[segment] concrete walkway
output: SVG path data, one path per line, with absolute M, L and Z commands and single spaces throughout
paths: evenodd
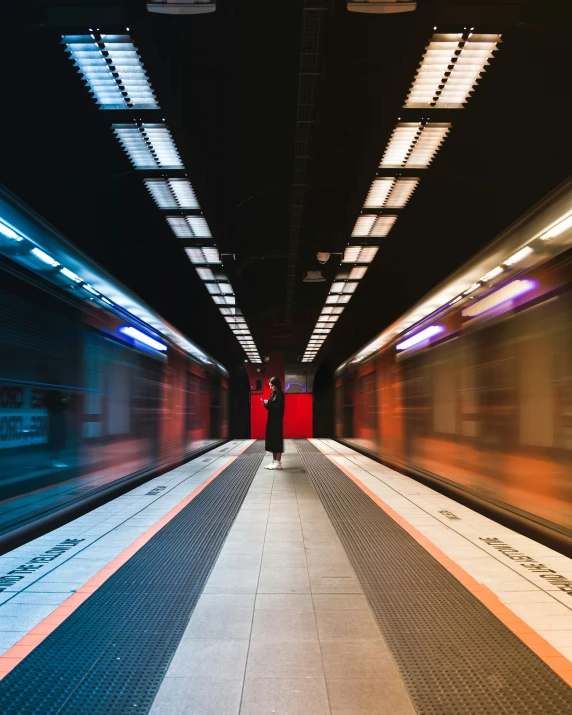
M 344 549 L 300 461 L 294 444 L 287 440 L 282 471 L 265 471 L 271 455 L 266 456 L 223 548 L 155 700 L 151 715 L 334 715 L 410 714 L 415 712 L 392 657 L 378 629 Z

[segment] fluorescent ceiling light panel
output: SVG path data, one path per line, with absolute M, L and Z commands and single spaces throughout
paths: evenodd
M 383 216 L 378 216 L 370 232 L 369 237 L 386 237 L 390 231 L 397 219 L 397 216 L 393 215 L 387 215 Z
M 397 219 L 397 215 L 385 215 L 381 216 L 369 215 L 363 215 L 358 217 L 352 234 L 352 238 L 383 237 L 387 236 Z
M 185 251 L 190 260 L 194 265 L 209 264 L 221 264 L 222 262 L 217 248 L 207 247 L 209 248 L 202 247 L 200 248 L 185 248 Z
M 507 266 L 512 266 L 516 264 L 521 261 L 533 252 L 533 248 L 526 246 L 520 250 L 507 259 L 503 264 Z
M 365 275 L 367 271 L 367 266 L 355 266 L 350 270 L 349 277 L 352 280 L 358 280 L 362 279 Z
M 369 236 L 371 230 L 374 224 L 377 217 L 374 215 L 363 215 L 358 217 L 352 233 L 352 237 L 365 237 Z
M 201 217 L 185 216 L 167 216 L 166 219 L 174 233 L 178 238 L 191 239 L 212 238 L 208 225 L 205 219 Z M 220 258 L 217 262 L 221 263 Z
M 196 268 L 197 273 L 201 279 L 206 281 L 210 281 L 214 280 L 214 275 L 211 269 L 209 268 Z
M 388 197 L 395 182 L 395 179 L 391 178 L 376 178 L 373 182 L 364 204 L 364 209 L 377 208 L 383 208 Z
M 487 66 L 501 40 L 501 34 L 471 34 L 467 39 L 463 39 L 462 34 L 434 34 L 426 50 L 404 106 L 408 108 L 462 108 L 466 102 Z
M 371 263 L 379 250 L 377 246 L 347 246 L 344 252 L 342 263 Z
M 322 314 L 325 314 L 330 315 L 335 314 L 340 315 L 343 311 L 343 307 L 324 306 L 322 309 Z
M 198 216 L 187 216 L 186 219 L 196 237 L 206 238 L 210 238 L 211 234 L 206 220 L 202 217 Z
M 74 63 L 100 107 L 104 109 L 124 110 L 135 109 L 160 109 L 138 52 L 129 35 L 103 35 L 100 42 L 90 35 L 65 35 L 61 37 Z
M 419 183 L 419 178 L 398 178 L 395 182 L 394 186 L 385 203 L 384 208 L 395 209 L 400 209 L 405 207 Z
M 164 124 L 143 124 L 139 126 L 132 124 L 113 124 L 113 130 L 127 155 L 136 169 L 152 170 L 157 169 L 180 169 L 184 168 L 176 147 L 169 130 Z
M 395 128 L 380 163 L 380 168 L 427 168 L 439 149 L 451 127 L 450 123 L 429 122 L 425 124 L 420 123 L 413 123 L 399 122 Z
M 351 298 L 351 295 L 343 294 L 333 295 L 328 295 L 326 299 L 326 303 L 330 305 L 340 304 L 344 304 L 349 302 Z
M 168 179 L 160 178 L 156 179 L 150 178 L 145 178 L 144 182 L 153 199 L 159 208 L 165 210 L 186 210 L 199 209 L 200 207 L 190 182 L 186 179 L 182 179 L 172 178 Z
M 404 208 L 413 193 L 419 182 L 419 178 L 399 178 L 385 177 L 374 179 L 364 205 L 364 209 L 400 208 Z

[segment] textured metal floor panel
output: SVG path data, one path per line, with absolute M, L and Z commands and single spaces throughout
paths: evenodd
M 107 715 L 140 714 L 148 712 L 222 546 L 264 455 L 263 442 L 255 442 L 214 480 L 186 507 L 164 527 L 12 671 L 0 683 L 0 714 L 5 715 Z
M 396 660 L 418 711 L 426 715 L 512 713 L 517 714 L 572 713 L 572 689 L 401 527 L 369 498 L 362 490 L 313 445 L 305 440 L 295 440 L 304 465 L 346 550 L 379 626 Z

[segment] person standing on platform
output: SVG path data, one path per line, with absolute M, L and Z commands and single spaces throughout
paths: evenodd
M 281 459 L 283 451 L 283 433 L 284 395 L 280 379 L 276 377 L 271 377 L 269 383 L 271 394 L 268 400 L 261 400 L 268 412 L 268 416 L 266 429 L 265 450 L 273 453 L 273 462 L 264 468 L 272 470 L 282 469 Z

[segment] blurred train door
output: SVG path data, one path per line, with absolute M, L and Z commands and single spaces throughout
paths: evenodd
M 352 439 L 354 436 L 354 401 L 353 397 L 354 379 L 352 375 L 344 381 L 342 388 L 343 392 L 342 403 L 342 438 Z
M 221 384 L 217 381 L 212 381 L 211 386 L 210 415 L 211 431 L 209 437 L 214 440 L 220 439 L 221 435 L 222 419 L 221 396 Z
M 162 364 L 140 353 L 131 347 L 110 339 L 98 332 L 88 329 L 85 333 L 83 344 L 84 349 L 83 362 L 85 392 L 83 398 L 82 433 L 82 465 L 85 472 L 111 467 L 120 476 L 155 464 L 159 457 L 160 385 Z
M 402 362 L 402 373 L 403 377 L 402 388 L 403 421 L 404 429 L 404 455 L 407 462 L 415 464 L 419 438 L 425 437 L 430 432 L 432 409 L 432 397 L 431 380 L 422 356 L 408 358 Z
M 358 429 L 356 435 L 359 447 L 375 453 L 379 452 L 379 431 L 378 404 L 376 386 L 376 373 L 374 369 L 358 378 L 358 392 L 359 396 L 358 415 L 358 424 L 354 426 Z

